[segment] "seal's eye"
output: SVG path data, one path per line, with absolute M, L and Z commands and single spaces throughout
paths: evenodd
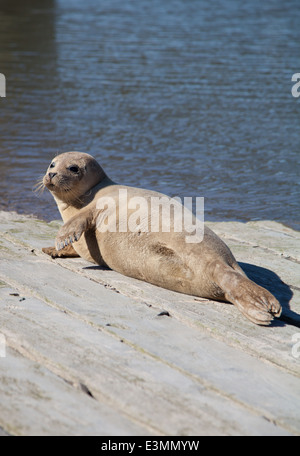
M 79 170 L 78 166 L 72 166 L 68 168 L 71 172 L 76 173 L 80 172 L 79 171 Z
M 52 162 L 49 167 L 50 168 L 54 168 L 55 167 L 55 163 Z

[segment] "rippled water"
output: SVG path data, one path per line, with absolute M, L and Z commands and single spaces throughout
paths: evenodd
M 80 150 L 94 155 L 111 177 L 121 183 L 151 188 L 174 196 L 205 196 L 205 218 L 211 220 L 241 220 L 266 219 L 279 220 L 300 230 L 299 201 L 300 99 L 291 97 L 292 75 L 300 70 L 300 0 L 245 1 L 229 0 L 206 1 L 202 0 L 97 0 L 25 0 L 0 1 L 0 73 L 5 74 L 7 85 L 6 98 L 0 98 L 0 208 L 35 214 L 47 220 L 59 217 L 54 201 L 46 192 L 39 196 L 32 192 L 33 184 L 43 174 L 54 154 L 70 150 Z

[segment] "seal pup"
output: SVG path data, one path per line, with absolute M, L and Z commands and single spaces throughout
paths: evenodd
M 131 231 L 118 229 L 121 223 L 120 213 L 126 209 L 127 223 L 133 212 L 132 207 L 125 207 L 119 197 L 121 191 L 128 193 L 129 198 L 141 198 L 149 204 L 153 197 L 162 197 L 162 194 L 148 190 L 120 185 L 112 181 L 92 156 L 81 152 L 66 152 L 53 159 L 43 179 L 43 185 L 52 193 L 64 222 L 56 237 L 56 246 L 43 249 L 45 253 L 54 256 L 74 256 L 78 255 L 88 261 L 108 267 L 118 272 L 174 291 L 205 298 L 233 303 L 250 321 L 259 325 L 269 325 L 275 316 L 279 317 L 281 313 L 281 305 L 270 292 L 250 280 L 239 266 L 227 245 L 211 230 L 205 226 L 202 241 L 197 243 L 186 243 L 187 232 L 163 231 L 154 232 L 141 229 Z M 115 230 L 103 229 L 105 210 L 96 203 L 102 199 L 115 203 Z M 144 225 L 150 220 L 143 220 Z

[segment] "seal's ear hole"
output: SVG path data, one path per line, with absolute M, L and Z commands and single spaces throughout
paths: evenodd
M 68 169 L 72 172 L 77 174 L 79 171 L 79 167 L 77 166 L 70 166 Z

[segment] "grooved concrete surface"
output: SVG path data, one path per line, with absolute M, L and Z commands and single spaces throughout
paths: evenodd
M 176 293 L 95 266 L 77 258 L 53 260 L 41 252 L 41 248 L 53 245 L 60 222 L 47 223 L 36 219 L 8 212 L 0 212 L 0 435 L 165 435 L 172 436 L 195 435 L 300 435 L 300 234 L 278 223 L 265 221 L 246 223 L 232 222 L 207 224 L 227 243 L 250 278 L 274 293 L 283 306 L 283 316 L 269 327 L 259 327 L 246 320 L 234 306 Z

